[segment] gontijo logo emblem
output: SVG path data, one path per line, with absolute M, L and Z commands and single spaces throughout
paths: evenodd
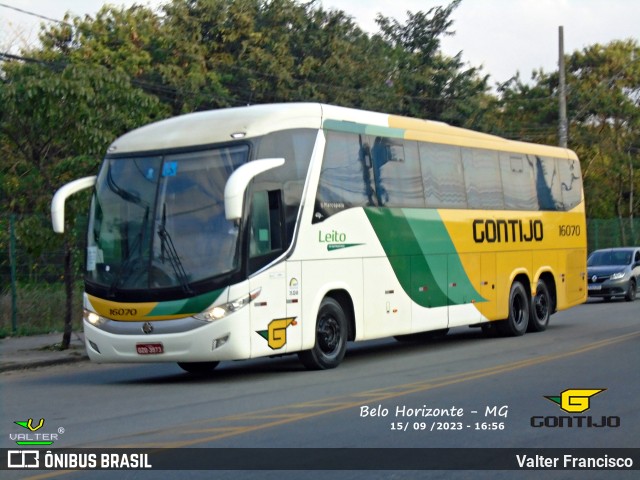
M 296 317 L 276 319 L 270 322 L 268 326 L 268 330 L 257 331 L 258 334 L 267 340 L 269 347 L 274 350 L 279 349 L 285 346 L 287 342 L 287 335 L 286 330 L 289 325 L 297 326 Z
M 560 394 L 560 396 L 544 396 L 549 400 L 559 405 L 562 410 L 569 413 L 581 413 L 587 411 L 590 407 L 590 401 L 592 397 L 606 390 L 607 389 L 567 389 Z
M 613 415 L 601 415 L 597 416 L 587 415 L 581 415 L 591 408 L 591 398 L 607 389 L 568 389 L 555 396 L 543 396 L 571 415 L 562 414 L 557 416 L 531 416 L 530 421 L 531 427 L 540 428 L 618 428 L 621 424 L 621 420 L 619 416 Z

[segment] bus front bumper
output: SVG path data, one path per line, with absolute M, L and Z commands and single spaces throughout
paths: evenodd
M 141 363 L 164 362 L 208 362 L 250 358 L 250 350 L 249 319 L 242 315 L 232 315 L 231 317 L 204 324 L 191 330 L 166 333 L 154 333 L 155 325 L 162 326 L 158 330 L 166 330 L 168 321 L 136 323 L 138 333 L 133 333 L 131 322 L 116 322 L 127 323 L 127 333 L 114 333 L 95 326 L 85 320 L 84 327 L 86 349 L 90 359 L 98 363 Z

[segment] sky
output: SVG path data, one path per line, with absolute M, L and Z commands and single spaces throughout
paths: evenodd
M 518 72 L 523 80 L 528 81 L 533 71 L 542 69 L 546 72 L 556 71 L 558 62 L 558 28 L 563 25 L 565 53 L 569 54 L 597 43 L 606 44 L 614 40 L 634 39 L 640 43 L 640 0 L 463 0 L 452 15 L 454 35 L 442 39 L 442 49 L 445 54 L 453 56 L 462 51 L 462 59 L 469 67 L 482 67 L 482 73 L 490 75 L 490 85 L 506 81 Z M 14 7 L 54 19 L 62 19 L 66 11 L 78 16 L 93 15 L 106 3 L 118 6 L 144 5 L 155 8 L 168 0 L 0 0 L 0 51 L 16 52 L 22 46 L 36 44 L 40 23 L 47 21 L 9 8 Z M 406 12 L 428 11 L 432 7 L 449 5 L 449 0 L 321 0 L 323 8 L 344 10 L 365 31 L 375 33 L 377 29 L 375 19 L 378 14 L 394 18 L 403 23 L 406 19 Z

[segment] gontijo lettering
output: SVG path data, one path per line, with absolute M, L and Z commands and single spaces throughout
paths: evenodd
M 512 219 L 508 220 L 476 219 L 473 222 L 473 238 L 476 243 L 515 242 L 534 242 L 542 241 L 544 235 L 543 228 L 543 224 L 541 220 L 529 220 L 527 224 L 520 220 Z

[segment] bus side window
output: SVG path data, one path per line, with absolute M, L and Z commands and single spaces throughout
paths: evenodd
M 534 162 L 525 155 L 502 152 L 500 155 L 500 165 L 505 206 L 507 209 L 524 210 L 537 210 L 539 206 L 535 184 Z
M 326 131 L 327 142 L 322 163 L 315 204 L 313 223 L 321 222 L 330 216 L 350 208 L 376 205 L 374 198 L 375 191 L 373 183 L 371 149 L 368 136 L 342 132 Z
M 465 180 L 467 191 L 468 207 L 474 209 L 504 209 L 504 204 L 502 183 L 498 152 L 484 149 L 470 148 L 464 148 L 462 151 L 462 157 Z
M 527 155 L 529 160 L 534 159 L 535 161 L 536 179 L 535 179 L 537 195 L 540 210 L 551 211 L 562 210 L 562 195 L 560 189 L 560 181 L 558 177 L 556 161 L 554 158 Z
M 558 159 L 558 171 L 560 179 L 560 183 L 562 194 L 563 204 L 564 210 L 570 210 L 580 203 L 582 194 L 582 186 L 580 166 L 579 161 L 571 159 L 567 160 L 563 159 Z
M 461 152 L 460 147 L 422 142 L 419 145 L 419 155 L 421 164 L 426 204 L 428 208 L 467 208 L 467 202 L 465 184 L 461 159 Z
M 423 186 L 417 142 L 398 139 L 376 137 L 373 144 L 372 154 L 375 183 L 375 192 L 378 206 L 413 208 L 424 208 L 425 204 Z

